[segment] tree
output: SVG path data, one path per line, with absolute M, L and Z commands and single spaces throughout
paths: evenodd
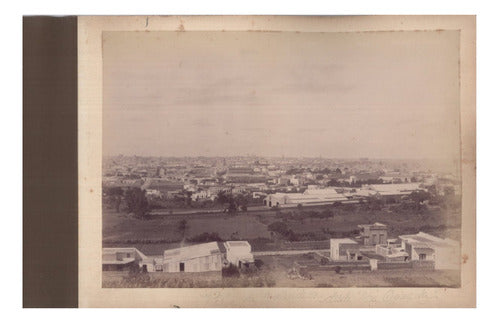
M 106 194 L 109 195 L 111 200 L 115 207 L 116 212 L 120 212 L 120 207 L 123 195 L 123 189 L 120 187 L 111 187 L 106 190 Z
M 283 222 L 275 222 L 269 225 L 268 226 L 268 230 L 274 232 L 278 233 L 285 236 L 286 235 L 289 233 L 289 229 L 287 224 Z
M 150 207 L 145 194 L 145 191 L 137 187 L 134 187 L 127 190 L 125 194 L 125 200 L 127 204 L 127 209 L 129 213 L 133 213 L 135 217 L 142 219 L 147 217 L 150 210 Z
M 422 203 L 425 201 L 430 199 L 431 198 L 431 194 L 427 192 L 423 191 L 413 191 L 409 196 L 409 198 L 413 201 L 417 203 Z
M 191 242 L 196 242 L 200 243 L 207 242 L 219 241 L 223 241 L 222 239 L 217 232 L 213 232 L 209 233 L 207 232 L 203 232 L 205 233 L 200 234 L 189 239 L 187 239 Z
M 231 213 L 235 213 L 237 210 L 237 205 L 235 201 L 232 196 L 229 197 L 229 201 L 228 212 Z
M 182 219 L 184 220 L 179 221 L 177 228 L 178 231 L 184 236 L 188 228 L 188 224 L 186 219 Z
M 228 202 L 228 198 L 225 193 L 226 192 L 220 191 L 219 191 L 216 198 L 217 203 L 221 204 L 222 205 Z
M 222 268 L 222 276 L 225 277 L 240 277 L 240 273 L 238 268 L 233 264 L 231 263 L 228 267 L 224 268 Z
M 185 197 L 185 201 L 188 206 L 191 206 L 192 198 L 192 196 L 193 192 L 189 191 L 185 191 L 184 193 Z
M 236 196 L 235 199 L 236 206 L 240 208 L 243 211 L 247 211 L 248 201 L 248 197 L 244 195 L 240 194 Z
M 264 264 L 264 262 L 260 259 L 255 259 L 255 263 L 254 261 L 255 266 L 259 269 L 261 269 Z
M 380 198 L 376 197 L 371 197 L 371 195 L 368 199 L 366 206 L 367 209 L 371 211 L 378 211 L 382 209 L 384 205 L 384 201 Z

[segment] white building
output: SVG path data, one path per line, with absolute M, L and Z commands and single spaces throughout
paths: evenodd
M 348 199 L 344 194 L 338 192 L 334 189 L 329 188 L 323 189 L 310 188 L 303 193 L 277 193 L 268 195 L 264 201 L 266 206 L 273 207 L 273 206 L 284 207 L 291 207 L 296 206 L 300 204 L 304 206 L 309 205 L 321 205 L 332 204 L 336 202 L 344 201 Z
M 303 182 L 304 181 L 300 178 L 296 176 L 292 176 L 292 178 L 290 180 L 290 184 L 296 186 L 300 186 Z
M 173 249 L 164 251 L 163 260 L 163 272 L 197 272 L 218 271 L 222 270 L 222 254 L 218 246 L 217 242 L 210 242 L 208 243 L 200 244 Z
M 133 266 L 138 266 L 142 268 L 143 264 L 147 261 L 147 257 L 145 255 L 135 248 L 102 248 L 102 260 L 103 270 L 108 270 L 119 271 L 127 269 Z
M 411 235 L 403 235 L 399 237 L 402 242 L 402 247 L 409 255 L 411 260 L 419 260 L 423 261 L 428 260 L 434 261 L 435 265 L 435 269 L 460 269 L 460 247 L 459 242 L 449 239 L 442 239 L 420 231 L 419 233 Z
M 162 195 L 160 191 L 156 189 L 146 189 L 146 196 L 148 197 L 152 197 L 161 198 L 162 196 Z
M 330 258 L 335 261 L 353 261 L 358 260 L 359 255 L 360 245 L 355 241 L 351 239 L 345 238 L 341 238 L 339 239 L 330 239 Z
M 411 194 L 413 192 L 420 191 L 424 190 L 421 188 L 422 184 L 420 183 L 404 183 L 400 184 L 370 184 L 362 186 L 362 190 L 365 191 L 367 190 L 373 192 L 373 194 L 378 194 L 381 196 L 402 196 Z
M 226 258 L 228 262 L 235 265 L 240 268 L 244 265 L 247 265 L 254 262 L 254 258 L 251 252 L 251 245 L 246 241 L 228 241 L 223 244 L 226 250 Z
M 211 196 L 209 192 L 210 191 L 204 190 L 201 191 L 192 193 L 191 198 L 194 201 L 198 200 L 202 200 L 210 198 Z

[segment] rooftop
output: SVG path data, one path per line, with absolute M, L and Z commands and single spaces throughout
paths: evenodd
M 401 184 L 376 184 L 368 185 L 369 188 L 376 191 L 381 192 L 396 192 L 409 191 L 418 190 L 421 184 L 422 183 L 403 183 Z
M 374 228 L 386 228 L 387 226 L 387 225 L 377 222 L 376 222 L 372 224 L 362 224 L 358 225 L 358 227 L 363 228 L 367 227 Z
M 183 260 L 208 256 L 221 253 L 217 243 L 217 242 L 210 242 L 206 243 L 188 246 L 183 247 L 175 249 L 165 250 L 164 255 L 164 260 L 170 260 L 174 259 Z
M 415 251 L 420 254 L 421 253 L 433 253 L 435 250 L 431 248 L 427 247 L 422 247 L 420 248 L 415 248 Z
M 400 239 L 407 241 L 407 242 L 415 244 L 422 248 L 423 247 L 459 247 L 459 242 L 449 239 L 442 239 L 423 232 L 419 232 L 419 233 L 411 235 L 400 235 Z
M 227 241 L 226 243 L 231 247 L 238 247 L 249 246 L 249 243 L 246 241 Z

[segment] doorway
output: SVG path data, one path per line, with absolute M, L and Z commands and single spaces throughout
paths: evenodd
M 184 272 L 185 268 L 185 264 L 181 262 L 180 265 L 180 272 Z

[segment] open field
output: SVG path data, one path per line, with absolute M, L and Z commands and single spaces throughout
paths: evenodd
M 380 222 L 388 225 L 388 233 L 389 237 L 422 231 L 435 235 L 460 240 L 460 224 L 459 217 L 455 214 L 437 209 L 429 209 L 423 214 L 407 212 L 401 213 L 395 213 L 389 208 L 374 211 L 364 210 L 358 207 L 345 208 L 341 207 L 331 208 L 334 216 L 325 218 L 311 216 L 312 212 L 321 213 L 326 207 L 316 207 L 300 211 L 296 208 L 277 211 L 268 209 L 258 212 L 241 212 L 235 215 L 224 213 L 177 215 L 156 215 L 147 220 L 141 220 L 122 213 L 117 213 L 108 209 L 103 210 L 103 247 L 118 247 L 133 246 L 149 255 L 157 255 L 162 254 L 163 250 L 178 247 L 183 238 L 183 232 L 179 230 L 179 223 L 182 219 L 187 221 L 187 229 L 184 233 L 185 242 L 189 243 L 189 239 L 204 233 L 217 233 L 222 240 L 250 240 L 254 251 L 281 250 L 292 250 L 283 237 L 272 235 L 267 226 L 274 222 L 284 222 L 290 230 L 300 235 L 301 240 L 307 240 L 326 241 L 332 237 L 355 236 L 358 224 Z M 314 247 L 310 249 L 323 249 L 324 247 Z
M 266 225 L 259 221 L 257 217 L 244 215 L 246 214 L 231 216 L 224 214 L 219 214 L 218 216 L 208 215 L 200 215 L 196 216 L 192 215 L 184 217 L 176 216 L 168 216 L 154 217 L 148 220 L 140 220 L 123 214 L 107 211 L 103 217 L 103 245 L 117 247 L 133 246 L 145 253 L 149 255 L 153 255 L 162 254 L 163 250 L 178 247 L 183 237 L 182 232 L 178 230 L 179 223 L 182 219 L 186 219 L 187 223 L 187 229 L 184 235 L 188 240 L 205 232 L 211 233 L 216 232 L 222 240 L 239 239 L 249 240 L 257 238 L 270 238 L 270 233 L 267 229 Z

